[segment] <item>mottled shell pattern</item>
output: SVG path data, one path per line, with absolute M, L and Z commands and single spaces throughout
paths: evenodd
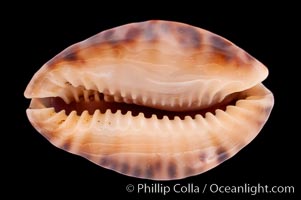
M 25 97 L 32 100 L 26 113 L 32 125 L 54 145 L 71 153 L 79 155 L 101 166 L 126 175 L 142 178 L 160 180 L 180 179 L 202 173 L 218 165 L 234 155 L 256 137 L 269 117 L 274 101 L 272 93 L 261 83 L 268 75 L 268 70 L 263 64 L 229 41 L 209 31 L 178 22 L 154 20 L 138 23 L 132 23 L 107 30 L 67 48 L 45 64 L 33 77 L 25 91 Z

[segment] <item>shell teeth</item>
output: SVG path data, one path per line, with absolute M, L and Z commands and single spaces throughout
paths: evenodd
M 48 119 L 48 121 L 51 121 L 55 123 L 56 121 L 60 121 L 65 118 L 66 114 L 65 115 L 65 110 L 61 110 L 61 111 L 57 113 Z
M 94 91 L 94 99 L 96 102 L 100 102 L 100 98 L 98 92 L 96 91 Z
M 169 120 L 168 116 L 164 115 L 162 119 L 164 121 L 169 121 Z
M 117 110 L 115 113 L 115 115 L 122 115 L 121 110 Z
M 147 96 L 142 96 L 142 103 L 145 104 L 146 104 L 148 99 L 147 100 Z
M 182 107 L 183 107 L 184 101 L 184 99 L 183 98 L 179 98 L 178 101 L 179 106 Z
M 164 97 L 161 101 L 161 106 L 165 106 L 166 104 L 166 99 Z
M 115 128 L 116 128 L 120 129 L 118 128 L 123 127 L 122 120 L 123 122 L 122 117 L 122 115 L 121 110 L 116 110 L 116 112 L 114 114 L 114 118 L 112 118 L 111 123 L 111 124 L 115 124 Z
M 176 99 L 174 98 L 172 98 L 170 102 L 170 106 L 173 107 L 175 106 L 175 103 Z
M 109 88 L 108 91 L 109 92 L 105 94 L 109 94 L 110 96 L 114 96 L 115 92 L 116 94 L 117 92 L 116 93 L 114 88 Z
M 109 115 L 113 114 L 111 110 L 109 109 L 107 109 L 104 114 L 107 116 L 108 115 Z
M 71 127 L 71 128 L 73 127 L 74 128 L 77 121 L 76 119 L 77 117 L 76 111 L 72 111 L 67 117 L 65 121 L 61 126 Z
M 60 97 L 64 100 L 65 103 L 69 104 L 71 101 L 69 97 L 68 98 L 67 94 L 63 93 Z
M 128 95 L 127 94 L 125 90 L 121 90 L 120 92 L 120 96 L 123 98 L 124 98 Z
M 92 123 L 90 124 L 94 124 L 96 120 L 97 122 L 98 119 L 100 114 L 100 110 L 98 109 L 94 111 L 92 118 Z
M 114 102 L 123 102 L 123 99 L 120 94 L 116 94 L 112 97 L 114 98 Z
M 121 100 L 123 100 L 123 102 L 130 104 L 133 102 L 131 98 L 125 98 Z
M 144 117 L 144 114 L 143 113 L 139 113 L 138 116 L 135 117 L 138 119 L 138 123 L 140 127 L 145 127 L 146 125 L 146 121 Z
M 180 117 L 179 116 L 175 116 L 174 119 L 174 121 L 181 121 Z
M 113 96 L 114 100 L 114 102 L 120 103 L 121 101 L 122 103 L 122 98 L 116 94 L 116 95 Z
M 157 98 L 154 96 L 151 100 L 153 106 L 155 106 L 157 102 Z
M 187 107 L 191 107 L 193 102 L 194 96 L 192 93 L 190 96 L 189 94 L 188 102 L 187 103 Z
M 80 94 L 78 89 L 76 88 L 72 88 L 71 91 L 72 94 L 74 99 L 75 99 L 76 102 L 79 102 L 79 98 Z
M 204 119 L 202 115 L 198 114 L 196 114 L 195 117 L 195 121 L 199 121 Z
M 190 121 L 194 121 L 193 120 L 191 116 L 185 116 L 184 120 L 187 121 L 192 122 Z
M 127 111 L 125 115 L 127 117 L 131 117 L 132 116 L 132 112 L 131 111 Z
M 197 102 L 197 106 L 200 107 L 201 105 L 201 99 L 199 98 Z
M 135 101 L 136 100 L 138 96 L 136 92 L 132 92 L 134 93 L 130 93 L 132 94 L 130 95 L 133 100 Z
M 137 117 L 140 118 L 144 118 L 144 114 L 141 112 L 140 112 Z
M 123 120 L 123 123 L 122 128 L 126 128 L 130 126 L 131 126 L 132 122 L 132 112 L 131 111 L 127 111 L 127 112 L 124 116 L 122 122 Z
M 163 107 L 166 106 L 171 108 L 173 107 L 194 106 L 200 105 L 209 99 L 204 98 L 199 101 L 193 101 L 194 97 L 200 98 L 199 94 L 191 93 L 184 98 L 181 96 L 175 96 L 169 99 L 170 98 L 159 97 L 155 95 L 151 96 L 145 93 L 141 92 L 134 91 L 128 92 L 125 90 L 116 91 L 116 90 L 107 88 L 99 92 L 95 90 L 87 90 L 80 86 L 78 87 L 73 87 L 71 85 L 67 92 L 63 93 L 61 97 L 65 102 L 69 104 L 73 100 L 77 102 L 83 101 L 87 103 L 92 102 L 102 102 L 100 101 L 111 102 L 123 103 L 142 105 L 159 106 Z M 155 120 L 171 121 L 169 120 L 175 121 L 179 120 L 184 121 L 191 121 L 193 117 L 189 116 L 182 117 L 175 116 L 171 119 L 167 116 L 163 116 L 159 117 L 155 114 L 150 115 L 148 114 L 134 112 L 134 113 L 125 110 L 107 109 L 103 109 L 98 111 L 106 114 L 123 115 L 134 117 L 139 117 L 143 116 L 144 119 L 151 120 L 157 119 Z M 196 115 L 193 120 L 196 118 L 203 118 L 202 115 Z M 188 102 L 184 100 L 188 98 Z M 114 90 L 116 92 L 112 94 Z
M 86 110 L 82 112 L 80 116 L 79 121 L 78 123 L 81 124 L 88 124 L 86 123 L 90 121 L 90 116 L 87 110 Z
M 206 119 L 211 117 L 211 113 L 210 112 L 206 112 L 205 115 L 205 117 Z
M 101 86 L 98 82 L 96 86 L 97 90 L 96 92 L 100 91 L 104 91 L 104 88 L 102 84 Z
M 104 95 L 104 101 L 109 102 L 113 102 L 114 100 L 114 96 L 109 95 L 105 94 Z
M 204 95 L 202 89 L 199 93 L 198 98 L 198 106 L 200 107 L 202 104 L 204 100 Z
M 153 114 L 152 113 L 151 119 L 154 120 L 158 120 L 157 115 Z
M 89 98 L 89 91 L 85 90 L 83 92 L 84 96 L 84 100 L 85 102 L 89 102 L 90 101 Z
M 183 122 L 179 116 L 175 116 L 174 119 L 173 124 L 180 129 L 183 129 L 184 128 L 183 123 Z

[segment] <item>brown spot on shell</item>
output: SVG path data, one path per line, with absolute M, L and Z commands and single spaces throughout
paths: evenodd
M 262 128 L 264 124 L 264 121 L 262 120 L 256 120 L 255 122 L 257 127 L 260 128 Z
M 170 161 L 170 163 L 168 165 L 167 172 L 168 170 L 168 175 L 171 179 L 176 177 L 177 173 L 177 166 L 174 161 Z
M 125 36 L 125 40 L 129 41 L 133 41 L 137 39 L 141 34 L 142 30 L 141 29 L 136 27 L 132 27 L 131 29 L 130 27 Z
M 264 111 L 267 116 L 270 115 L 271 111 L 272 111 L 272 107 L 270 106 L 266 106 L 268 107 L 265 107 Z
M 144 34 L 143 32 L 144 38 L 148 41 L 155 41 L 157 37 L 157 35 L 155 31 L 154 32 L 155 28 L 155 24 L 154 21 L 150 21 L 147 25 L 144 30 Z
M 195 173 L 195 171 L 192 167 L 188 166 L 186 166 L 185 169 L 185 173 L 187 176 L 191 176 L 190 175 Z
M 133 175 L 136 177 L 140 177 L 141 176 L 141 172 L 142 172 L 140 168 L 136 167 L 135 167 L 133 171 Z
M 158 160 L 154 165 L 154 170 L 156 171 L 160 171 L 162 167 L 162 165 L 161 160 Z
M 63 149 L 68 151 L 69 150 L 71 149 L 72 141 L 70 138 L 68 139 L 66 139 L 63 144 L 62 147 Z
M 104 32 L 103 39 L 105 40 L 102 42 L 106 43 L 110 43 L 108 44 L 114 45 L 119 42 L 118 41 L 118 40 L 115 35 L 114 36 L 115 31 L 114 29 L 110 29 L 110 30 Z
M 145 177 L 148 178 L 152 178 L 154 175 L 154 167 L 152 165 L 148 165 L 150 166 L 147 166 L 145 173 Z
M 101 158 L 99 162 L 100 165 L 103 166 L 108 166 L 110 162 L 110 160 L 105 156 Z
M 74 45 L 66 49 L 62 52 L 58 58 L 59 59 L 63 60 L 64 61 L 75 61 L 79 60 L 78 52 L 80 48 L 77 43 L 76 45 Z
M 214 54 L 213 55 L 217 56 L 221 56 L 224 60 L 229 61 L 233 59 L 236 55 L 236 53 L 232 47 L 234 46 L 228 41 L 217 35 L 213 35 L 215 34 L 211 35 L 209 39 L 212 50 Z
M 216 151 L 217 159 L 218 163 L 221 163 L 228 159 L 230 156 L 228 154 L 226 149 L 222 147 L 219 147 Z
M 104 35 L 103 34 L 104 40 L 109 41 L 113 39 L 114 37 L 115 30 L 113 29 L 109 29 L 111 30 L 108 30 L 103 33 Z
M 171 23 L 165 22 L 161 23 L 160 24 L 160 28 L 163 33 L 169 33 L 170 31 L 170 29 Z
M 179 36 L 179 42 L 182 47 L 187 48 L 200 48 L 202 40 L 202 38 L 199 32 L 196 28 L 187 26 L 181 26 L 177 28 L 178 38 Z
M 221 51 L 225 51 L 225 52 L 229 50 L 229 48 L 231 45 L 232 44 L 219 36 L 215 35 L 211 35 L 209 41 L 210 39 L 210 42 L 212 46 L 215 50 Z
M 127 163 L 123 163 L 121 166 L 121 170 L 120 168 L 121 173 L 127 174 L 129 172 L 129 168 L 130 169 L 128 164 Z
M 109 163 L 109 167 L 113 170 L 116 171 L 118 167 L 118 163 L 115 161 L 111 159 Z
M 65 56 L 64 54 L 62 58 L 67 61 L 74 61 L 78 59 L 77 56 L 76 52 L 68 52 L 70 53 L 66 53 Z
M 199 157 L 199 158 L 201 162 L 205 162 L 207 158 L 207 154 L 203 152 L 202 152 Z
M 47 62 L 47 65 L 52 68 L 58 67 L 57 65 L 62 62 L 76 62 L 80 61 L 83 65 L 85 63 L 84 59 L 81 59 L 81 58 L 78 53 L 78 46 L 76 45 L 73 46 L 66 49 L 56 56 Z

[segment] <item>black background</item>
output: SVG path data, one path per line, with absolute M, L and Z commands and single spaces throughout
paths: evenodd
M 221 6 L 219 10 L 214 6 L 202 7 L 191 4 L 189 9 L 182 5 L 176 10 L 172 7 L 164 9 L 158 5 L 154 8 L 149 8 L 147 3 L 131 10 L 124 9 L 121 13 L 112 6 L 80 5 L 75 9 L 70 7 L 64 8 L 57 4 L 51 7 L 45 3 L 45 5 L 35 5 L 35 9 L 12 10 L 16 18 L 9 18 L 5 19 L 7 27 L 4 32 L 9 34 L 2 41 L 9 44 L 5 50 L 8 56 L 3 59 L 8 61 L 7 69 L 11 70 L 8 74 L 9 82 L 4 82 L 4 88 L 8 88 L 11 93 L 8 100 L 14 106 L 4 106 L 3 110 L 8 109 L 4 125 L 11 127 L 2 133 L 7 139 L 2 140 L 5 158 L 7 158 L 5 174 L 8 178 L 5 186 L 14 190 L 10 195 L 21 194 L 25 197 L 57 197 L 64 196 L 70 198 L 83 195 L 100 199 L 116 198 L 117 194 L 130 199 L 145 199 L 149 194 L 128 193 L 125 189 L 127 184 L 147 183 L 149 185 L 157 183 L 172 186 L 177 183 L 184 185 L 192 183 L 201 187 L 205 184 L 240 185 L 247 183 L 251 185 L 295 185 L 295 193 L 298 193 L 297 178 L 300 174 L 298 170 L 297 162 L 300 157 L 297 148 L 298 118 L 293 115 L 299 108 L 297 93 L 298 79 L 294 78 L 296 66 L 300 65 L 293 49 L 297 42 L 297 35 L 294 28 L 298 25 L 293 7 L 281 5 L 238 5 L 228 8 Z M 269 68 L 270 74 L 264 83 L 275 95 L 275 106 L 268 121 L 259 135 L 245 148 L 232 158 L 215 168 L 203 174 L 181 180 L 160 182 L 132 178 L 101 168 L 82 158 L 63 151 L 53 146 L 32 127 L 27 119 L 25 111 L 30 102 L 23 97 L 23 93 L 33 74 L 46 62 L 69 45 L 78 42 L 106 29 L 132 22 L 144 21 L 150 19 L 162 19 L 183 22 L 206 29 L 223 36 L 244 49 L 263 63 Z M 166 196 L 155 194 L 156 199 L 166 199 L 172 197 L 176 199 L 221 199 L 227 197 L 242 199 L 291 199 L 296 198 L 297 194 L 280 194 L 258 195 L 254 196 L 238 194 L 211 194 L 208 190 L 207 194 L 170 194 Z

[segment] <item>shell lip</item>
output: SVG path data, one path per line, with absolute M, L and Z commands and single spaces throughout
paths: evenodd
M 85 90 L 81 87 L 78 89 L 82 92 L 78 92 L 75 96 L 65 99 L 57 97 L 32 98 L 30 105 L 28 109 L 43 109 L 54 108 L 55 113 L 58 113 L 64 109 L 67 116 L 73 111 L 76 111 L 77 115 L 81 115 L 84 111 L 88 111 L 89 115 L 93 115 L 96 110 L 98 110 L 102 113 L 106 113 L 107 110 L 109 110 L 113 113 L 120 112 L 123 114 L 131 113 L 132 117 L 137 117 L 141 112 L 145 118 L 151 118 L 155 115 L 157 119 L 162 119 L 166 116 L 170 120 L 174 120 L 175 118 L 179 118 L 183 120 L 187 117 L 191 117 L 193 119 L 198 115 L 205 117 L 206 113 L 210 112 L 214 115 L 216 110 L 221 110 L 225 111 L 227 106 L 234 105 L 239 100 L 245 98 L 245 95 L 241 92 L 234 93 L 226 97 L 220 102 L 216 104 L 211 105 L 206 108 L 185 111 L 184 112 L 180 106 L 178 110 L 169 111 L 171 110 L 164 110 L 164 104 L 162 107 L 162 102 L 160 102 L 161 106 L 160 108 L 144 106 L 135 104 L 131 99 L 123 98 L 119 96 L 109 95 L 96 91 L 90 90 Z

